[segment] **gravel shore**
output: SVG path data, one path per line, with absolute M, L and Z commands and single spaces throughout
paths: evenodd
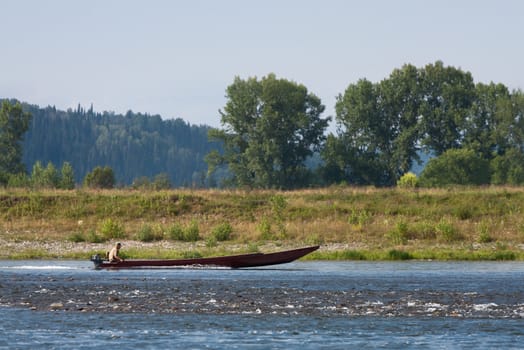
M 0 259 L 5 259 L 14 254 L 26 251 L 37 250 L 43 251 L 47 256 L 60 258 L 66 254 L 85 253 L 86 257 L 92 252 L 100 252 L 109 251 L 116 242 L 93 243 L 83 242 L 57 241 L 23 241 L 7 240 L 0 238 Z M 206 245 L 205 241 L 191 242 L 166 241 L 144 242 L 132 240 L 122 240 L 123 247 L 121 251 L 125 252 L 131 250 L 156 250 L 177 251 L 181 252 L 206 249 Z M 307 244 L 297 245 L 277 245 L 273 243 L 267 243 L 256 246 L 262 252 L 271 252 L 302 247 Z M 335 243 L 321 245 L 321 251 L 332 251 L 352 249 L 363 249 L 363 245 Z M 248 248 L 248 244 L 226 243 L 222 246 L 231 253 L 246 252 Z

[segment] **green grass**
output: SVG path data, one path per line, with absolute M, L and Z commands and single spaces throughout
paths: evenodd
M 188 190 L 153 191 L 115 190 L 30 191 L 26 190 L 0 189 L 0 242 L 33 241 L 60 241 L 98 243 L 128 239 L 144 242 L 167 240 L 185 242 L 202 242 L 205 251 L 198 253 L 205 255 L 228 246 L 247 244 L 258 247 L 272 241 L 276 246 L 324 245 L 339 244 L 360 248 L 354 249 L 316 252 L 307 258 L 338 260 L 398 260 L 421 259 L 448 260 L 522 260 L 523 249 L 518 248 L 524 243 L 524 188 L 496 187 L 461 187 L 442 189 L 385 189 L 334 186 L 327 188 L 290 191 Z M 38 249 L 28 251 L 3 253 L 11 258 L 53 258 L 52 254 Z M 160 251 L 156 254 L 168 255 L 172 253 Z M 476 249 L 466 248 L 476 244 Z
M 421 260 L 456 261 L 524 261 L 524 252 L 501 247 L 501 249 L 481 249 L 477 250 L 462 248 L 452 249 L 448 248 L 434 249 L 382 249 L 364 250 L 352 249 L 329 251 L 317 251 L 305 256 L 300 260 L 309 261 L 325 260 L 330 261 L 376 261 Z M 199 257 L 221 256 L 261 251 L 256 247 L 249 245 L 242 249 L 233 251 L 226 246 L 221 246 L 176 250 L 157 248 L 129 248 L 121 250 L 121 256 L 125 258 L 142 259 L 177 259 Z M 105 257 L 105 251 L 101 250 L 77 251 L 64 251 L 57 254 L 41 248 L 29 248 L 18 252 L 11 252 L 2 258 L 15 260 L 46 259 L 71 259 L 88 260 L 94 253 Z
M 416 260 L 463 261 L 524 261 L 524 252 L 519 251 L 501 250 L 503 251 L 482 250 L 474 251 L 462 249 L 445 249 L 423 250 L 400 250 L 392 249 L 388 250 L 384 249 L 382 250 L 347 250 L 323 252 L 315 252 L 303 258 L 303 260 L 319 260 L 338 261 L 342 260 L 363 261 L 383 261 L 406 260 Z

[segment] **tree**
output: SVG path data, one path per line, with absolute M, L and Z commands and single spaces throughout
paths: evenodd
M 40 108 L 34 105 L 23 104 L 24 110 L 30 111 L 33 116 L 30 127 L 24 137 L 22 161 L 30 166 L 39 160 L 45 166 L 49 161 L 58 166 L 68 161 L 74 169 L 75 183 L 82 183 L 86 175 L 100 164 L 110 166 L 119 177 L 118 181 L 130 185 L 134 179 L 144 175 L 151 179 L 155 174 L 168 173 L 170 182 L 174 186 L 191 183 L 193 172 L 207 172 L 207 165 L 204 160 L 204 155 L 215 149 L 221 150 L 221 145 L 216 142 L 209 142 L 208 137 L 209 126 L 201 125 L 192 125 L 179 118 L 163 120 L 160 116 L 129 112 L 124 115 L 109 112 L 96 113 L 90 108 L 76 107 L 64 112 L 53 107 Z
M 502 155 L 498 155 L 492 159 L 490 164 L 492 173 L 491 183 L 495 185 L 502 185 L 506 184 L 513 185 L 520 185 L 524 184 L 524 153 L 519 149 L 513 148 L 508 150 Z
M 489 162 L 476 154 L 473 150 L 463 149 L 450 149 L 439 156 L 430 160 L 421 174 L 420 179 L 420 185 L 427 187 L 437 187 L 451 185 L 482 185 L 490 183 L 490 179 Z
M 520 89 L 512 92 L 509 99 L 505 98 L 497 100 L 498 113 L 497 114 L 498 125 L 495 134 L 497 145 L 497 154 L 503 154 L 508 149 L 516 148 L 523 152 L 524 152 L 524 94 Z
M 7 101 L 3 101 L 0 110 L 0 181 L 7 178 L 7 174 L 11 174 L 26 173 L 21 160 L 22 158 L 22 146 L 21 144 L 24 133 L 28 130 L 31 119 L 31 114 L 24 112 L 20 103 L 11 104 Z
M 379 93 L 377 85 L 363 78 L 355 84 L 350 85 L 343 95 L 339 95 L 335 106 L 337 123 L 339 124 L 338 138 L 328 138 L 324 157 L 329 164 L 337 164 L 342 171 L 342 177 L 355 184 L 378 183 L 383 183 L 386 170 L 384 164 L 380 165 L 380 144 L 382 140 L 383 133 L 390 130 L 385 130 L 377 101 Z
M 92 188 L 106 189 L 110 189 L 114 187 L 115 183 L 115 179 L 114 174 L 112 168 L 107 166 L 103 167 L 98 166 L 93 169 L 93 171 L 87 174 L 84 180 L 85 186 Z
M 330 173 L 336 177 L 341 177 L 353 184 L 394 185 L 400 176 L 409 171 L 413 161 L 417 158 L 418 122 L 418 112 L 421 102 L 419 87 L 420 83 L 420 74 L 414 66 L 406 65 L 402 69 L 394 70 L 390 77 L 377 84 L 363 79 L 351 85 L 345 90 L 344 94 L 337 97 L 336 110 L 336 119 L 339 126 L 338 137 L 329 137 L 323 154 L 327 167 L 331 169 Z M 338 167 L 342 175 L 336 176 L 332 171 Z
M 27 174 L 25 173 L 20 173 L 16 174 L 11 174 L 8 179 L 7 186 L 11 188 L 29 188 L 30 186 L 30 180 Z
M 426 65 L 421 71 L 421 79 L 422 99 L 419 114 L 421 118 L 421 143 L 427 151 L 439 155 L 452 148 L 460 147 L 468 114 L 473 101 L 475 93 L 473 79 L 470 73 L 450 66 L 446 68 L 440 60 L 432 64 Z
M 414 162 L 420 160 L 419 151 L 423 149 L 428 152 L 438 155 L 450 148 L 459 148 L 465 133 L 466 121 L 474 96 L 474 85 L 471 75 L 453 67 L 445 67 L 441 61 L 418 69 L 411 65 L 405 65 L 400 69 L 395 69 L 388 78 L 376 83 L 363 79 L 354 84 L 349 85 L 344 94 L 337 97 L 336 108 L 336 119 L 338 126 L 337 137 L 328 138 L 323 156 L 326 162 L 326 171 L 332 178 L 342 178 L 349 183 L 388 186 L 394 185 L 400 176 L 410 170 Z
M 31 183 L 34 188 L 39 188 L 46 187 L 45 178 L 44 174 L 45 170 L 40 161 L 35 162 L 35 163 L 32 168 L 31 177 Z
M 75 179 L 74 172 L 73 168 L 69 162 L 64 162 L 61 169 L 60 186 L 60 188 L 69 190 L 75 188 Z
M 152 182 L 153 189 L 158 190 L 166 190 L 171 188 L 171 184 L 167 173 L 162 173 L 155 175 L 155 176 Z
M 43 173 L 44 179 L 44 183 L 46 188 L 57 188 L 59 187 L 60 179 L 60 175 L 57 170 L 53 163 L 49 162 L 46 168 Z
M 224 145 L 224 153 L 211 152 L 206 158 L 211 172 L 221 165 L 227 165 L 232 175 L 231 181 L 234 185 L 261 188 L 277 188 L 288 189 L 307 185 L 309 173 L 304 164 L 306 158 L 319 149 L 325 137 L 324 133 L 330 118 L 322 119 L 321 115 L 325 108 L 318 97 L 308 91 L 305 86 L 283 79 L 277 79 L 273 73 L 259 80 L 255 77 L 244 80 L 237 77 L 226 91 L 227 102 L 224 111 L 220 111 L 223 129 L 210 131 L 210 138 L 222 141 Z
M 466 123 L 463 146 L 473 150 L 479 154 L 483 159 L 490 159 L 494 157 L 496 153 L 504 153 L 504 150 L 508 148 L 508 143 L 511 139 L 508 134 L 507 121 L 511 119 L 510 94 L 507 88 L 502 84 L 496 84 L 492 83 L 488 85 L 480 83 L 475 86 L 475 98 L 472 104 Z
M 47 166 L 44 168 L 39 160 L 33 166 L 31 174 L 31 185 L 35 188 L 64 188 L 61 185 L 63 180 L 63 176 L 62 176 L 64 169 L 62 169 L 62 174 L 58 172 L 58 171 L 52 162 L 48 162 Z
M 140 176 L 134 180 L 131 186 L 135 189 L 150 189 L 151 187 L 151 183 L 150 179 L 146 176 Z

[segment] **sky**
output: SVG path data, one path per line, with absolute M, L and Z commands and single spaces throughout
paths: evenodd
M 524 89 L 524 0 L 360 0 L 148 0 L 1 0 L 0 5 L 0 98 L 13 98 L 43 107 L 52 105 L 64 110 L 81 105 L 99 112 L 112 111 L 118 114 L 129 111 L 161 115 L 164 119 L 181 118 L 192 124 L 220 127 L 220 112 L 226 104 L 225 90 L 236 78 L 263 77 L 269 74 L 301 84 L 321 99 L 326 108 L 323 117 L 334 116 L 335 97 L 362 78 L 377 82 L 388 77 L 393 70 L 407 63 L 422 67 L 438 60 L 471 73 L 476 82 L 499 82 L 513 89 Z

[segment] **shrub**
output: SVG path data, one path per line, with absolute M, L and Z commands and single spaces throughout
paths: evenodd
M 68 240 L 75 243 L 84 242 L 87 240 L 81 232 L 73 232 L 68 238 Z
M 397 186 L 400 188 L 416 188 L 418 185 L 418 180 L 417 175 L 411 172 L 409 172 L 401 176 L 397 182 Z
M 102 243 L 108 240 L 96 234 L 97 233 L 93 230 L 89 230 L 86 236 L 85 241 L 86 241 L 90 243 Z
M 461 207 L 457 207 L 454 211 L 455 216 L 459 219 L 462 220 L 467 220 L 472 218 L 473 217 L 473 213 L 470 207 L 460 206 Z
M 264 240 L 266 240 L 271 239 L 273 235 L 272 232 L 271 224 L 267 218 L 268 217 L 264 217 L 261 222 L 257 225 L 257 228 L 260 234 L 260 238 Z
M 310 234 L 305 240 L 307 244 L 312 245 L 321 245 L 324 243 L 324 239 L 320 235 L 315 233 L 316 234 Z
M 136 239 L 143 242 L 148 242 L 162 240 L 163 238 L 163 233 L 161 228 L 159 228 L 156 232 L 155 230 L 152 226 L 148 224 L 144 224 L 140 229 L 137 234 Z
M 109 166 L 103 167 L 98 166 L 93 169 L 93 171 L 87 174 L 84 180 L 85 187 L 93 188 L 110 189 L 114 187 L 115 183 L 115 178 L 113 170 Z
M 282 195 L 272 195 L 270 199 L 271 208 L 276 221 L 283 221 L 284 217 L 284 210 L 285 210 L 287 206 L 287 202 L 286 198 Z
M 488 234 L 490 233 L 485 232 L 481 232 L 479 236 L 478 242 L 481 243 L 489 243 L 493 241 L 493 238 Z
M 206 240 L 206 247 L 208 248 L 212 248 L 217 246 L 217 239 L 213 236 L 208 236 Z
M 497 185 L 505 184 L 516 185 L 524 184 L 524 154 L 519 149 L 511 148 L 503 155 L 498 155 L 491 161 L 490 165 L 492 173 L 491 183 Z
M 408 225 L 405 221 L 401 220 L 402 221 L 397 222 L 394 230 L 390 231 L 388 234 L 388 238 L 395 244 L 404 244 L 407 242 L 408 238 Z
M 223 223 L 216 226 L 212 229 L 212 237 L 216 239 L 216 241 L 226 241 L 231 239 L 231 235 L 233 230 L 231 225 L 230 224 L 226 222 L 227 223 Z
M 179 241 L 192 242 L 200 240 L 198 223 L 194 220 L 184 228 L 179 224 L 174 224 L 169 228 L 168 233 L 170 239 Z
M 350 224 L 357 225 L 361 227 L 365 224 L 370 221 L 372 215 L 369 211 L 365 210 L 358 210 L 354 208 L 351 208 L 351 213 L 348 218 L 348 223 Z
M 441 220 L 435 227 L 437 235 L 438 236 L 445 242 L 451 242 L 458 241 L 462 239 L 462 237 L 455 227 L 449 222 L 444 220 Z
M 488 184 L 490 180 L 489 162 L 479 157 L 473 150 L 463 149 L 450 149 L 438 157 L 431 159 L 427 164 L 420 177 L 420 182 L 422 186 L 435 187 L 453 185 L 479 185 Z
M 400 250 L 396 250 L 395 249 L 388 251 L 387 257 L 391 260 L 408 260 L 413 258 L 413 257 L 410 253 Z
M 171 187 L 171 183 L 169 177 L 167 173 L 160 173 L 155 176 L 151 184 L 154 190 L 163 190 L 170 189 Z
M 345 250 L 341 252 L 336 252 L 336 259 L 339 260 L 366 260 L 366 255 L 361 252 L 357 250 Z
M 105 220 L 99 225 L 99 229 L 102 235 L 106 240 L 113 239 L 125 238 L 125 233 L 123 227 L 120 223 L 114 221 L 110 218 L 109 218 Z
M 286 198 L 282 195 L 273 195 L 270 199 L 271 208 L 272 212 L 273 220 L 278 229 L 280 238 L 286 238 L 287 234 L 284 222 L 284 212 L 287 206 L 287 202 Z
M 199 240 L 199 238 L 200 240 L 198 223 L 194 220 L 184 229 L 184 241 L 189 242 L 195 242 Z
M 422 239 L 432 239 L 436 238 L 436 230 L 435 225 L 429 222 L 425 221 L 423 222 L 417 223 L 413 229 L 413 231 L 417 233 L 417 238 Z
M 140 176 L 142 177 L 135 178 L 131 186 L 134 189 L 150 189 L 151 186 L 149 178 L 145 176 Z
M 147 176 L 143 176 L 135 178 L 131 186 L 135 189 L 151 189 L 156 191 L 170 189 L 171 185 L 170 180 L 168 174 L 164 173 L 161 173 L 156 175 L 153 179 L 148 178 Z
M 250 241 L 247 248 L 248 252 L 253 253 L 258 253 L 259 251 L 259 247 L 257 243 L 251 242 Z
M 21 173 L 17 174 L 6 174 L 7 182 L 7 186 L 11 188 L 28 188 L 30 185 L 30 180 L 26 174 L 24 173 Z M 0 183 L 2 183 L 1 179 Z
M 517 255 L 513 252 L 507 251 L 504 251 L 500 252 L 496 252 L 494 256 L 493 260 L 500 261 L 511 261 L 516 260 Z
M 481 243 L 489 243 L 493 241 L 493 239 L 489 233 L 489 229 L 487 224 L 484 222 L 480 223 L 479 232 L 480 230 L 478 242 Z
M 182 255 L 184 259 L 188 259 L 201 258 L 202 256 L 202 254 L 200 252 L 196 251 L 185 251 L 187 252 L 183 252 Z
M 182 241 L 184 240 L 184 230 L 182 226 L 180 224 L 176 223 L 169 228 L 168 233 L 169 238 L 173 240 Z

